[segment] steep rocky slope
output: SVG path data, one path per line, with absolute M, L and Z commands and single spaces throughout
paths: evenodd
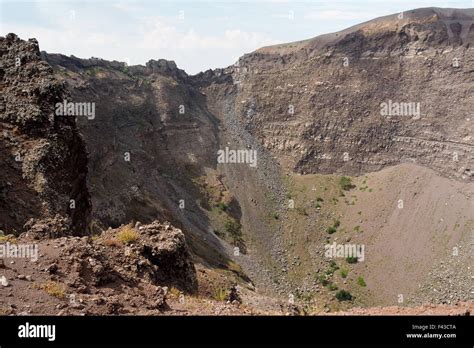
M 257 278 L 262 286 L 273 287 L 268 282 L 269 277 L 260 271 L 266 267 L 259 264 L 260 257 L 246 256 L 247 248 L 244 240 L 252 239 L 252 230 L 259 229 L 254 242 L 263 246 L 274 236 L 273 229 L 262 217 L 281 207 L 281 196 L 278 204 L 267 197 L 280 187 L 278 169 L 269 155 L 266 161 L 259 150 L 259 170 L 246 165 L 230 166 L 216 164 L 216 155 L 218 150 L 235 142 L 241 142 L 241 134 L 237 125 L 221 127 L 212 110 L 208 109 L 207 96 L 191 84 L 191 79 L 172 62 L 163 60 L 151 61 L 145 66 L 126 66 L 122 63 L 99 60 L 87 60 L 44 53 L 44 58 L 52 65 L 58 78 L 67 82 L 73 100 L 95 102 L 96 114 L 94 119 L 78 118 L 78 126 L 84 136 L 89 156 L 89 170 L 88 183 L 92 196 L 92 231 L 135 221 L 147 223 L 158 217 L 167 219 L 184 230 L 197 261 L 219 268 L 227 269 L 235 247 L 239 248 L 237 262 L 246 264 L 252 278 Z M 281 265 L 273 265 L 277 270 Z
M 473 10 L 430 9 L 410 11 L 380 18 L 343 31 L 296 43 L 262 48 L 239 59 L 238 64 L 223 71 L 202 73 L 195 78 L 202 87 L 202 80 L 208 80 L 207 94 L 216 93 L 216 89 L 228 89 L 230 79 L 234 84 L 232 110 L 249 132 L 274 154 L 276 159 L 287 169 L 301 173 L 334 173 L 359 174 L 403 162 L 414 162 L 434 169 L 446 176 L 472 182 L 473 151 L 472 120 L 474 59 L 472 46 L 474 39 Z M 410 103 L 419 104 L 419 113 L 383 115 L 381 103 Z
M 88 184 L 92 199 L 92 220 L 90 226 L 91 232 L 97 232 L 110 226 L 114 227 L 134 221 L 149 223 L 157 218 L 169 220 L 176 226 L 183 228 L 196 260 L 218 268 L 226 268 L 228 261 L 226 247 L 214 233 L 209 214 L 215 205 L 225 201 L 230 207 L 226 214 L 233 215 L 238 218 L 240 207 L 224 186 L 216 169 L 215 154 L 218 148 L 218 121 L 207 109 L 204 96 L 188 83 L 188 76 L 173 63 L 165 60 L 151 61 L 145 66 L 127 67 L 124 63 L 103 61 L 99 59 L 84 60 L 73 57 L 44 54 L 44 58 L 54 67 L 57 77 L 68 83 L 72 100 L 95 103 L 95 118 L 79 117 L 77 123 L 84 137 L 89 155 L 88 170 Z

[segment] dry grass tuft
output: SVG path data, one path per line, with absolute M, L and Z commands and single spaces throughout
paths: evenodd
M 66 288 L 65 285 L 61 284 L 62 283 L 51 281 L 46 282 L 42 287 L 45 292 L 50 295 L 60 299 L 64 299 L 65 297 Z
M 117 237 L 119 241 L 123 244 L 128 244 L 132 243 L 137 240 L 139 236 L 136 230 L 134 230 L 130 225 L 126 225 L 122 227 L 118 233 Z

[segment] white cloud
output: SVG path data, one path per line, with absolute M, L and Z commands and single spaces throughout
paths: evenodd
M 226 30 L 220 35 L 214 35 L 212 36 L 199 34 L 196 30 L 192 28 L 183 32 L 180 31 L 163 17 L 155 17 L 149 18 L 143 22 L 140 28 L 142 38 L 137 47 L 148 49 L 153 48 L 181 49 L 185 51 L 190 51 L 194 49 L 233 49 L 237 48 L 244 49 L 255 49 L 265 45 L 274 44 L 278 42 L 260 33 L 243 31 L 239 29 Z
M 305 14 L 304 18 L 308 19 L 331 20 L 347 20 L 360 21 L 367 20 L 378 17 L 379 14 L 362 11 L 352 11 L 330 10 L 324 10 L 320 11 L 312 11 Z
M 4 23 L 4 29 L 8 32 L 14 32 L 24 39 L 33 37 L 38 39 L 41 49 L 53 53 L 62 53 L 66 55 L 74 55 L 82 58 L 99 57 L 110 60 L 129 60 L 131 64 L 145 64 L 148 60 L 162 58 L 176 61 L 179 67 L 190 73 L 196 73 L 210 68 L 225 67 L 234 63 L 234 58 L 263 46 L 278 43 L 277 41 L 257 32 L 249 32 L 238 29 L 233 29 L 218 31 L 210 35 L 202 34 L 192 27 L 184 29 L 180 27 L 175 18 L 159 17 L 148 17 L 127 23 L 127 27 L 123 26 L 109 25 L 100 21 L 94 14 L 85 15 L 84 11 L 80 9 L 76 10 L 74 20 L 70 16 L 70 8 L 65 6 L 61 8 L 42 9 L 41 13 L 50 19 L 50 25 L 38 25 L 17 24 L 12 22 Z
M 212 35 L 205 35 L 198 32 L 193 28 L 182 31 L 165 18 L 161 17 L 152 17 L 143 21 L 140 27 L 139 41 L 136 46 L 139 51 L 143 52 L 148 56 L 172 59 L 176 61 L 180 67 L 184 67 L 188 70 L 193 73 L 211 68 L 224 67 L 236 62 L 230 61 L 230 57 L 236 57 L 240 56 L 244 53 L 252 51 L 263 46 L 279 43 L 279 41 L 270 38 L 260 33 L 254 32 L 247 32 L 240 29 L 231 29 Z
M 113 7 L 122 11 L 127 12 L 136 12 L 144 10 L 142 9 L 144 8 L 140 6 L 136 3 L 135 3 L 128 1 L 120 1 L 118 2 L 113 4 Z

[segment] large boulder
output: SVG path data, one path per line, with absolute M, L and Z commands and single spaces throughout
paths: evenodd
M 183 291 L 190 293 L 197 291 L 197 283 L 196 272 L 190 256 L 183 232 L 167 223 L 162 223 L 155 221 L 150 224 L 137 227 L 127 225 L 105 231 L 95 240 L 88 238 L 70 238 L 64 243 L 65 247 L 56 261 L 62 274 L 69 278 L 68 284 L 80 292 L 93 292 L 94 288 L 121 284 L 129 286 L 137 286 L 140 282 L 162 287 L 175 287 Z

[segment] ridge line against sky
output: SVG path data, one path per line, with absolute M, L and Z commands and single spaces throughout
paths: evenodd
M 174 60 L 180 68 L 191 74 L 210 69 L 226 67 L 236 62 L 239 57 L 263 46 L 303 40 L 327 33 L 335 32 L 377 17 L 423 7 L 474 8 L 474 0 L 431 1 L 427 0 L 399 0 L 379 1 L 373 0 L 347 1 L 286 1 L 282 0 L 238 1 L 185 0 L 177 1 L 125 1 L 121 0 L 113 1 L 22 1 L 0 0 L 0 36 L 12 32 L 24 39 L 38 38 L 41 50 L 84 58 L 97 57 L 109 60 L 124 61 L 131 65 L 144 64 L 151 59 L 162 59 Z

